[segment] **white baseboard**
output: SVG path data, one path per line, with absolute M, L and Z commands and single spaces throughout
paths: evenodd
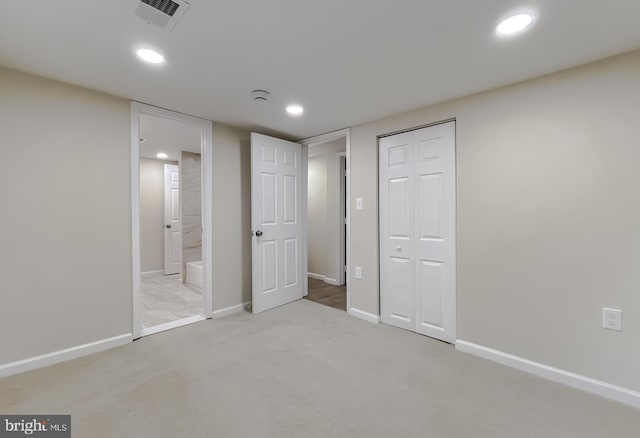
M 380 323 L 380 316 L 369 313 L 352 307 L 348 310 L 348 314 L 372 323 L 376 324 Z
M 333 285 L 339 286 L 341 285 L 338 281 L 338 280 L 330 278 L 320 274 L 316 274 L 314 273 L 308 272 L 308 277 L 323 281 L 326 283 Z
M 195 284 L 189 283 L 188 282 L 184 285 L 189 288 L 196 292 L 201 294 L 203 293 L 203 289 L 199 286 Z
M 126 344 L 132 341 L 132 333 L 125 334 L 57 351 L 1 365 L 0 366 L 0 377 L 4 377 L 52 365 L 69 360 L 77 358 Z
M 164 275 L 164 270 L 160 270 L 156 271 L 151 271 L 143 272 L 139 275 L 141 275 L 141 278 L 148 278 L 160 276 Z
M 338 282 L 338 280 L 327 277 L 325 277 L 324 282 L 333 285 L 338 286 L 342 285 Z
M 640 392 L 615 385 L 546 365 L 486 347 L 461 340 L 456 340 L 455 347 L 457 350 L 490 360 L 559 383 L 635 407 L 640 409 Z
M 211 316 L 215 319 L 230 315 L 236 313 L 242 312 L 247 306 L 251 304 L 251 301 L 249 301 L 244 303 L 232 306 L 218 310 L 214 311 Z
M 202 315 L 196 315 L 169 322 L 160 324 L 150 327 L 143 327 L 140 331 L 141 337 L 150 335 L 154 334 L 175 328 L 181 327 L 190 324 L 201 321 L 206 320 L 206 318 Z

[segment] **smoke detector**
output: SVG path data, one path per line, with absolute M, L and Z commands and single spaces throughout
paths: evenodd
M 172 30 L 180 19 L 188 9 L 190 5 L 187 1 L 183 0 L 131 0 L 131 8 L 135 15 L 149 23 L 161 28 Z
M 270 96 L 269 92 L 265 90 L 253 90 L 251 93 L 252 97 L 255 102 L 262 103 L 267 102 Z

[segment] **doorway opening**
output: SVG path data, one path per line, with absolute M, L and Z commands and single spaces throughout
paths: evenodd
M 307 190 L 306 209 L 307 215 L 306 232 L 308 291 L 306 299 L 345 311 L 349 309 L 347 264 L 348 256 L 348 151 L 349 136 L 348 129 L 304 140 L 302 144 L 307 146 L 305 153 L 307 158 L 306 175 Z
M 211 122 L 138 103 L 132 102 L 132 177 L 133 303 L 134 338 L 144 336 L 202 320 L 211 314 L 211 236 Z

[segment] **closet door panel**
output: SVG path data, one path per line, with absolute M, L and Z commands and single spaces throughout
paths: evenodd
M 381 319 L 384 323 L 415 331 L 415 301 L 414 249 L 415 211 L 414 207 L 415 189 L 413 164 L 414 158 L 414 147 L 412 134 L 402 134 L 380 140 L 380 247 Z
M 414 131 L 415 153 L 414 171 L 416 186 L 416 217 L 415 256 L 416 311 L 416 332 L 448 342 L 455 342 L 455 152 L 455 124 L 451 122 Z

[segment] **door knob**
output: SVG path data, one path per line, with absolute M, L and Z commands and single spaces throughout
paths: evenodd
M 397 245 L 399 246 L 396 246 L 396 250 L 399 251 L 403 250 L 402 249 L 401 246 Z
M 256 233 L 255 233 L 257 237 L 259 237 L 263 235 L 263 232 L 261 230 L 257 230 Z
M 167 224 L 166 227 L 168 229 L 170 229 L 172 227 L 171 224 Z

